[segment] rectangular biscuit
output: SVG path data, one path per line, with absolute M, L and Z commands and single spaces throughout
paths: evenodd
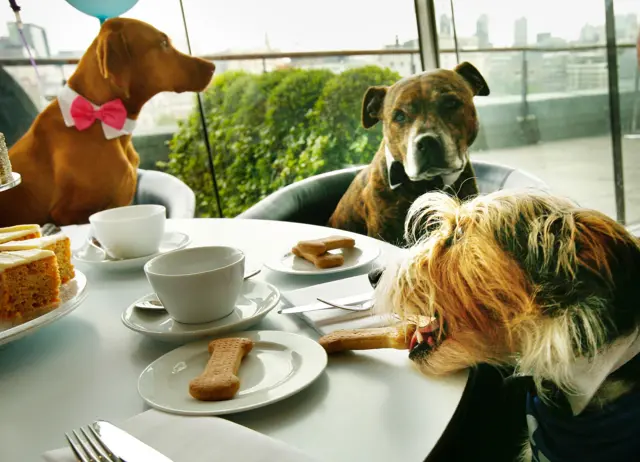
M 317 268 L 322 269 L 326 269 L 340 266 L 344 263 L 344 259 L 343 255 L 339 254 L 332 254 L 328 253 L 320 255 L 309 254 L 300 250 L 297 246 L 292 249 L 292 253 L 296 256 L 304 259 L 314 264 Z
M 355 246 L 355 240 L 349 237 L 336 235 L 319 239 L 302 241 L 298 242 L 297 247 L 302 252 L 312 255 L 320 255 L 332 250 L 343 248 L 351 248 Z

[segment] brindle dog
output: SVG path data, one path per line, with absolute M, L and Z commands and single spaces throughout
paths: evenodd
M 453 70 L 439 69 L 405 78 L 389 87 L 369 87 L 364 96 L 362 110 L 362 125 L 367 129 L 383 121 L 383 141 L 371 164 L 361 171 L 351 184 L 329 220 L 329 226 L 377 238 L 395 244 L 402 244 L 405 219 L 409 208 L 416 198 L 429 191 L 446 190 L 463 200 L 479 194 L 474 172 L 469 160 L 468 149 L 476 138 L 479 126 L 473 99 L 474 95 L 485 96 L 489 94 L 489 87 L 477 69 L 468 62 L 463 62 Z

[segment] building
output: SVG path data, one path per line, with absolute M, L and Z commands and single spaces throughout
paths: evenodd
M 527 20 L 524 16 L 515 21 L 514 26 L 514 38 L 513 47 L 526 47 L 528 43 L 528 25 Z
M 608 71 L 606 55 L 598 51 L 594 52 L 575 54 L 571 56 L 571 60 L 567 64 L 567 91 L 573 91 L 596 90 L 608 90 Z
M 23 33 L 26 41 L 34 56 L 38 58 L 46 58 L 51 57 L 50 49 L 46 31 L 45 29 L 35 24 L 25 23 L 23 26 Z M 13 22 L 8 22 L 7 26 L 9 33 L 9 39 L 14 43 L 21 46 L 23 45 L 18 28 L 17 23 Z
M 444 14 L 440 16 L 439 27 L 439 37 L 452 37 L 453 33 L 452 32 L 453 27 L 451 18 L 448 15 Z
M 407 52 L 406 54 L 380 55 L 376 55 L 372 63 L 381 67 L 385 67 L 396 71 L 402 76 L 412 75 L 420 72 L 421 67 L 420 54 Z M 407 41 L 401 44 L 398 37 L 396 37 L 396 42 L 392 45 L 386 45 L 383 49 L 414 50 L 419 49 L 419 43 L 417 39 Z
M 491 48 L 492 46 L 489 40 L 489 19 L 487 15 L 483 13 L 478 19 L 476 23 L 476 32 L 475 36 L 478 41 L 478 47 L 482 49 L 487 48 Z

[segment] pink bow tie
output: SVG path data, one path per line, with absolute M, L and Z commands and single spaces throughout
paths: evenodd
M 82 131 L 87 129 L 94 123 L 96 119 L 100 120 L 109 126 L 119 130 L 123 129 L 127 116 L 127 111 L 120 99 L 113 100 L 106 103 L 97 109 L 94 109 L 90 102 L 78 95 L 72 102 L 70 110 L 71 115 L 78 130 Z

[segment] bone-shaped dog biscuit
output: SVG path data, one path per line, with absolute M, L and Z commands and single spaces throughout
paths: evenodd
M 189 393 L 193 398 L 203 401 L 214 401 L 227 400 L 233 398 L 239 390 L 240 380 L 237 376 L 242 360 L 253 349 L 253 342 L 246 338 L 224 338 L 214 340 L 209 343 L 208 351 L 211 355 L 203 373 L 189 382 Z
M 332 254 L 328 253 L 320 255 L 309 254 L 300 250 L 297 246 L 292 249 L 292 253 L 297 256 L 311 262 L 318 268 L 322 269 L 326 269 L 340 266 L 344 263 L 344 259 L 343 255 L 339 254 Z
M 324 238 L 314 240 L 300 241 L 296 246 L 300 251 L 312 255 L 322 255 L 328 251 L 343 248 L 351 248 L 355 246 L 355 239 L 348 237 L 335 235 Z
M 399 326 L 335 331 L 320 338 L 319 343 L 329 354 L 348 350 L 364 350 L 390 348 L 403 350 L 408 348 L 416 326 L 408 324 Z

